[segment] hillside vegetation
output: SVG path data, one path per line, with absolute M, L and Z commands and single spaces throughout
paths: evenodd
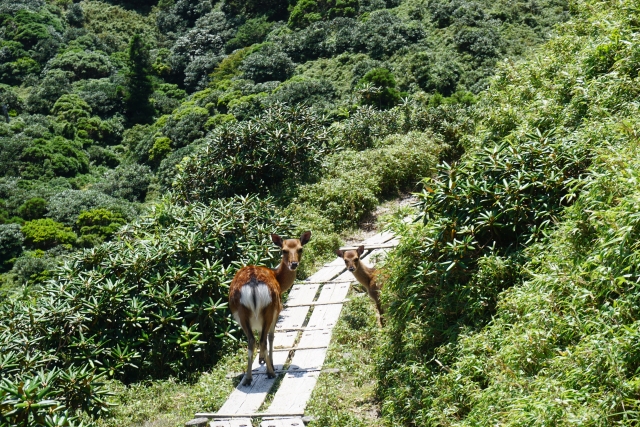
M 566 124 L 550 123 L 575 96 L 572 82 L 557 103 L 546 103 L 535 124 L 525 125 L 534 106 L 535 90 L 518 93 L 527 73 L 510 75 L 504 65 L 489 94 L 481 95 L 501 59 L 515 57 L 548 38 L 555 25 L 569 18 L 565 1 L 485 1 L 433 0 L 264 1 L 117 0 L 111 1 L 11 0 L 0 3 L 0 103 L 8 109 L 0 128 L 0 426 L 31 425 L 68 426 L 84 423 L 127 425 L 142 422 L 128 406 L 117 411 L 124 418 L 109 418 L 114 400 L 126 404 L 151 381 L 150 393 L 173 389 L 176 381 L 190 381 L 205 389 L 222 374 L 216 363 L 232 363 L 240 335 L 226 308 L 228 283 L 238 267 L 247 263 L 272 264 L 277 256 L 268 234 L 276 232 L 289 237 L 310 229 L 314 238 L 305 248 L 301 277 L 330 257 L 344 235 L 370 216 L 381 201 L 416 189 L 424 177 L 424 227 L 404 230 L 406 243 L 390 263 L 387 299 L 395 314 L 380 364 L 380 395 L 389 424 L 408 422 L 408 417 L 432 407 L 420 375 L 402 378 L 402 369 L 437 349 L 458 343 L 460 317 L 470 333 L 486 325 L 502 290 L 523 280 L 530 242 L 540 242 L 574 199 L 596 158 L 592 144 L 570 136 L 589 113 L 588 103 L 577 102 Z M 621 46 L 596 54 L 588 81 L 607 76 Z M 460 300 L 449 298 L 449 285 L 437 287 L 446 305 L 430 293 L 441 276 L 445 284 L 464 283 Z M 509 205 L 493 214 L 488 195 Z M 436 327 L 428 326 L 435 301 L 440 309 Z M 552 59 L 563 68 L 576 61 L 570 56 Z M 600 109 L 629 108 L 617 101 Z M 407 349 L 405 328 L 416 336 Z M 453 352 L 440 363 L 453 366 Z M 436 166 L 441 159 L 447 162 L 438 174 Z M 461 185 L 447 185 L 449 175 Z
M 452 102 L 473 103 L 473 95 L 484 89 L 498 59 L 516 55 L 545 39 L 554 24 L 567 18 L 567 6 L 562 0 L 504 2 L 436 0 L 425 3 L 406 0 L 292 1 L 274 0 L 268 3 L 204 0 L 121 1 L 11 0 L 0 4 L 0 104 L 6 106 L 8 122 L 0 120 L 0 280 L 4 290 L 48 278 L 51 270 L 67 254 L 79 248 L 89 248 L 112 238 L 117 227 L 138 217 L 143 202 L 151 202 L 171 187 L 181 160 L 212 140 L 217 145 L 226 125 L 240 132 L 245 122 L 257 124 L 257 133 L 267 129 L 257 117 L 282 103 L 307 105 L 308 114 L 321 116 L 308 121 L 330 140 L 330 123 L 349 121 L 358 126 L 348 137 L 358 151 L 368 147 L 357 143 L 369 131 L 366 120 L 369 109 L 360 115 L 360 108 L 390 109 L 401 102 L 402 97 L 414 97 L 423 107 L 433 93 L 432 107 L 442 103 L 442 95 Z M 296 193 L 296 186 L 319 178 L 324 149 L 341 149 L 341 141 L 333 141 L 314 154 L 316 159 L 297 183 L 288 184 L 281 204 L 286 205 Z M 229 182 L 215 174 L 216 184 L 209 190 L 217 197 L 273 189 L 229 186 Z M 242 161 L 255 165 L 263 181 L 272 178 L 255 156 Z M 280 127 L 298 119 L 280 115 Z M 271 150 L 291 149 L 289 145 L 278 145 Z M 248 172 L 238 165 L 233 174 Z
M 396 225 L 403 242 L 390 259 L 384 298 L 389 306 L 389 325 L 378 355 L 378 393 L 388 425 L 525 425 L 529 426 L 588 425 L 636 425 L 638 417 L 639 352 L 638 293 L 639 274 L 638 145 L 639 48 L 637 30 L 640 18 L 635 2 L 579 1 L 572 3 L 572 19 L 558 28 L 558 35 L 524 61 L 502 64 L 478 106 L 475 131 L 469 139 L 470 148 L 458 163 L 443 164 L 437 176 L 423 180 L 420 223 L 413 226 Z

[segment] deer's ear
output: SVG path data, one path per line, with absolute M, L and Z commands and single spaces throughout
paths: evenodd
M 308 243 L 311 237 L 311 232 L 309 231 L 307 231 L 303 233 L 300 238 L 301 245 L 303 245 L 303 246 Z
M 271 234 L 271 238 L 273 243 L 277 246 L 281 248 L 283 247 L 283 240 L 279 235 L 275 234 Z
M 341 258 L 343 258 L 344 252 L 341 250 L 339 249 L 335 251 L 336 255 Z
M 357 252 L 360 257 L 364 252 L 364 247 L 365 246 L 361 245 L 357 248 Z

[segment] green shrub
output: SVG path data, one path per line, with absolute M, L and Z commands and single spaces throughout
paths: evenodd
M 457 357 L 437 356 L 450 369 L 433 376 L 421 395 L 420 418 L 435 424 L 444 424 L 462 419 L 463 425 L 499 423 L 538 426 L 584 424 L 622 425 L 635 423 L 638 414 L 628 404 L 633 398 L 640 355 L 635 344 L 638 339 L 637 324 L 638 238 L 639 228 L 636 209 L 640 195 L 635 182 L 638 176 L 637 147 L 626 151 L 612 146 L 592 169 L 588 187 L 581 191 L 574 205 L 566 210 L 557 229 L 549 233 L 547 238 L 525 251 L 529 262 L 523 267 L 529 272 L 520 286 L 513 287 L 501 295 L 496 313 L 487 327 L 478 331 L 464 330 L 452 351 Z M 501 271 L 490 265 L 487 273 L 498 278 Z M 491 412 L 486 411 L 488 405 L 496 409 Z
M 42 283 L 51 278 L 51 272 L 60 262 L 59 255 L 64 254 L 64 250 L 60 251 L 60 245 L 48 251 L 37 249 L 33 251 L 24 251 L 15 261 L 11 270 L 8 275 L 13 281 L 13 282 L 22 286 Z
M 82 80 L 73 83 L 73 92 L 77 94 L 89 105 L 93 113 L 105 118 L 124 111 L 125 80 L 121 74 L 117 74 L 106 78 Z
M 91 107 L 81 98 L 76 94 L 64 94 L 57 100 L 53 106 L 52 113 L 56 115 L 60 120 L 73 123 L 77 123 L 80 118 L 86 118 L 90 117 L 91 111 Z
M 24 235 L 21 233 L 19 224 L 0 224 L 0 271 L 5 271 L 11 268 L 13 264 L 13 260 L 21 254 L 23 249 L 22 245 L 24 241 Z
M 0 392 L 4 403 L 15 409 L 9 399 L 20 382 L 39 374 L 55 376 L 56 372 L 84 372 L 89 378 L 74 386 L 74 376 L 63 376 L 59 379 L 69 389 L 60 391 L 54 386 L 48 393 L 54 407 L 68 401 L 67 407 L 97 414 L 106 409 L 106 403 L 99 400 L 101 388 L 98 382 L 100 373 L 129 381 L 152 377 L 158 378 L 174 375 L 186 376 L 215 363 L 224 340 L 235 334 L 235 324 L 225 307 L 229 281 L 238 267 L 250 263 L 273 263 L 279 255 L 270 241 L 270 233 L 292 235 L 288 219 L 281 216 L 269 201 L 260 201 L 256 197 L 214 201 L 209 207 L 198 203 L 182 208 L 165 201 L 139 221 L 122 229 L 115 240 L 85 252 L 72 255 L 64 265 L 54 270 L 51 281 L 39 288 L 33 301 L 3 301 L 0 305 L 0 328 L 9 332 L 0 338 L 0 355 L 10 355 L 12 364 L 3 364 L 3 378 L 7 385 Z M 26 340 L 32 344 L 33 356 L 17 351 Z M 70 402 L 81 391 L 88 399 L 81 405 Z M 24 411 L 42 415 L 46 408 L 35 406 Z M 18 416 L 7 412 L 2 416 L 14 421 Z M 56 358 L 45 357 L 48 351 L 56 351 Z M 43 393 L 44 386 L 39 384 L 33 388 Z
M 371 106 L 364 106 L 359 108 L 345 120 L 340 123 L 336 126 L 336 133 L 342 146 L 343 145 L 358 150 L 363 150 L 367 148 L 371 148 L 377 140 L 396 133 L 401 130 L 401 115 L 399 109 L 384 111 L 378 110 Z
M 40 138 L 33 141 L 30 145 L 23 149 L 20 158 L 24 165 L 21 173 L 22 177 L 29 179 L 35 179 L 58 176 L 67 177 L 73 177 L 80 173 L 88 172 L 89 163 L 88 158 L 81 146 L 77 141 L 70 141 L 61 136 L 56 136 L 49 140 Z
M 391 108 L 400 102 L 401 94 L 395 87 L 396 83 L 394 78 L 390 71 L 384 68 L 373 68 L 358 82 L 362 92 L 362 103 L 368 105 L 375 105 L 382 109 Z M 363 89 L 366 87 L 370 88 L 367 90 Z
M 411 132 L 406 135 L 392 135 L 379 142 L 375 148 L 359 152 L 351 150 L 344 150 L 332 155 L 328 160 L 325 173 L 319 182 L 303 186 L 292 208 L 301 211 L 299 215 L 305 216 L 305 211 L 314 211 L 327 218 L 337 231 L 356 226 L 376 208 L 382 198 L 396 195 L 401 191 L 414 189 L 422 177 L 433 173 L 441 147 L 435 144 L 430 134 Z
M 171 84 L 162 84 L 155 88 L 150 100 L 155 110 L 160 114 L 171 114 L 175 109 L 179 107 L 186 97 L 186 92 L 178 87 L 177 85 Z
M 79 230 L 80 237 L 78 243 L 81 246 L 85 246 L 89 247 L 94 246 L 110 238 L 120 227 L 127 222 L 121 213 L 111 211 L 103 208 L 81 212 L 76 223 L 76 229 Z
M 275 105 L 260 116 L 249 121 L 225 124 L 215 129 L 205 140 L 203 147 L 191 157 L 186 158 L 180 166 L 180 172 L 176 177 L 174 186 L 178 195 L 185 201 L 205 201 L 220 197 L 249 193 L 266 194 L 271 193 L 289 197 L 299 183 L 308 181 L 319 175 L 323 156 L 327 152 L 328 134 L 319 117 L 306 107 L 290 107 L 282 105 Z
M 40 84 L 33 88 L 26 99 L 26 109 L 30 112 L 34 113 L 49 114 L 55 102 L 63 95 L 69 92 L 71 88 L 71 79 L 72 73 L 58 69 L 47 70 L 40 82 Z
M 248 19 L 243 25 L 239 27 L 234 37 L 226 43 L 225 48 L 228 54 L 235 50 L 250 46 L 257 43 L 261 43 L 272 28 L 274 23 L 268 22 L 265 16 L 262 16 L 257 18 Z
M 118 166 L 120 162 L 119 156 L 112 151 L 112 150 L 98 146 L 92 146 L 86 149 L 89 156 L 90 162 L 95 165 L 103 165 L 112 168 L 114 168 Z
M 78 27 L 81 27 L 85 19 L 82 7 L 80 4 L 72 4 L 68 9 L 65 17 L 70 25 Z
M 45 216 L 48 211 L 47 207 L 48 203 L 45 199 L 41 198 L 32 198 L 28 200 L 18 208 L 18 214 L 23 218 L 27 220 L 32 220 L 41 218 Z
M 322 20 L 322 16 L 319 12 L 318 7 L 318 2 L 315 0 L 298 0 L 289 17 L 288 24 L 291 29 L 306 27 L 315 22 Z
M 108 195 L 118 199 L 124 199 L 133 202 L 137 201 L 139 202 L 144 201 L 150 183 L 151 175 L 149 167 L 133 163 L 131 164 L 123 164 L 106 173 L 103 181 L 99 183 L 95 186 L 96 189 Z
M 72 73 L 73 78 L 77 80 L 93 78 L 93 79 L 107 77 L 111 74 L 113 67 L 108 56 L 101 52 L 79 51 L 73 51 L 63 52 L 47 64 L 48 70 L 58 69 Z
M 97 208 L 104 208 L 116 212 L 121 213 L 126 219 L 131 220 L 137 216 L 138 210 L 135 206 L 124 200 L 119 200 L 109 196 L 101 192 L 93 190 L 76 190 L 70 189 L 58 192 L 49 198 L 49 212 L 48 216 L 57 221 L 69 226 L 75 225 L 79 214 L 83 211 L 88 211 Z M 120 183 L 123 185 L 127 183 Z
M 25 237 L 25 245 L 35 249 L 49 249 L 58 245 L 65 245 L 74 244 L 77 239 L 76 234 L 68 227 L 61 223 L 55 221 L 49 218 L 44 219 L 38 219 L 26 222 L 21 230 Z
M 239 68 L 243 73 L 243 77 L 258 83 L 269 81 L 285 81 L 293 74 L 294 68 L 294 63 L 289 57 L 276 46 L 271 44 L 266 44 L 259 50 L 250 54 L 243 61 Z

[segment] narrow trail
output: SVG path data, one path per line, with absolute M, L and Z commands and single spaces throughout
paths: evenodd
M 337 322 L 351 284 L 356 282 L 352 274 L 346 270 L 342 259 L 337 258 L 308 278 L 295 284 L 292 288 L 276 325 L 273 360 L 277 375 L 275 379 L 268 379 L 265 365 L 259 365 L 257 356 L 253 364 L 253 382 L 249 387 L 238 385 L 217 413 L 195 413 L 196 418 L 187 423 L 188 427 L 235 427 L 253 427 L 252 419 L 261 418 L 260 427 L 302 427 L 305 409 L 322 369 L 330 342 L 333 328 Z M 398 243 L 391 232 L 383 232 L 364 240 L 365 252 L 363 259 L 375 261 Z M 269 405 L 265 403 L 268 394 L 274 396 Z

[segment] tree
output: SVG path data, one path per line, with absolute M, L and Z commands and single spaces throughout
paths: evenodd
M 28 200 L 24 203 L 18 208 L 18 214 L 23 218 L 27 220 L 31 220 L 41 218 L 47 213 L 47 201 L 42 198 L 36 197 Z
M 289 56 L 277 46 L 271 44 L 267 44 L 258 51 L 253 53 L 244 59 L 239 69 L 243 72 L 243 77 L 252 80 L 257 83 L 269 81 L 285 81 L 294 73 L 295 65 Z
M 395 88 L 396 84 L 393 74 L 388 70 L 384 68 L 374 68 L 367 73 L 359 82 L 361 90 L 363 104 L 378 106 L 380 108 L 391 108 L 399 102 L 402 94 Z
M 153 91 L 150 76 L 151 64 L 148 46 L 144 42 L 140 34 L 136 34 L 131 39 L 128 52 L 129 71 L 127 74 L 127 88 L 128 92 L 126 98 L 128 118 L 131 123 L 147 123 L 151 121 L 154 111 L 153 107 L 149 99 Z

